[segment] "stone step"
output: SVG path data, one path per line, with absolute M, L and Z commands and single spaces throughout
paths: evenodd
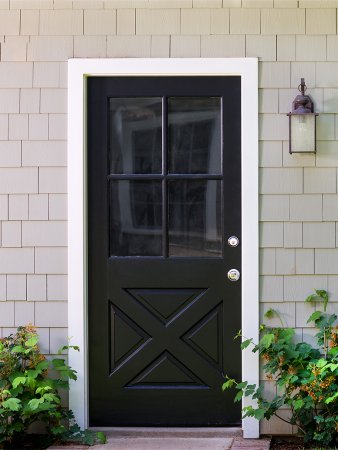
M 92 428 L 93 431 L 101 431 L 105 432 L 107 439 L 107 444 L 103 445 L 95 445 L 92 450 L 231 450 L 268 450 L 270 446 L 270 439 L 266 438 L 262 439 L 242 439 L 242 430 L 239 428 L 176 428 L 134 427 L 115 427 L 113 428 Z M 75 445 L 66 447 L 60 446 L 51 446 L 48 450 L 83 450 L 88 447 Z
M 107 444 L 95 446 L 92 450 L 163 450 L 230 450 L 233 442 L 233 438 L 220 438 L 210 437 L 206 438 L 170 437 L 148 437 L 128 438 L 109 438 Z

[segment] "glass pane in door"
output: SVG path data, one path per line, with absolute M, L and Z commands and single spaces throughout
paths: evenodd
M 110 225 L 109 229 L 110 237 L 110 256 L 162 256 L 162 182 L 155 180 L 146 181 L 132 180 L 119 180 L 110 182 Z
M 109 141 L 110 173 L 115 174 L 153 174 L 162 172 L 162 99 L 158 97 L 150 98 L 109 98 L 109 129 L 110 137 Z
M 168 148 L 169 151 L 168 160 L 169 173 L 204 174 L 218 174 L 222 173 L 221 162 L 222 144 L 221 109 L 221 97 L 170 97 L 168 100 L 168 124 L 169 128 L 168 133 L 169 139 Z
M 169 256 L 182 257 L 218 257 L 222 256 L 221 217 L 221 180 L 176 180 L 169 182 L 169 252 Z

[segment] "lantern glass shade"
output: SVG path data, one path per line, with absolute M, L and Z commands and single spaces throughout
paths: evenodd
M 312 153 L 316 152 L 316 114 L 312 113 L 298 114 L 293 113 L 289 115 L 290 125 L 289 123 L 290 137 L 290 153 Z

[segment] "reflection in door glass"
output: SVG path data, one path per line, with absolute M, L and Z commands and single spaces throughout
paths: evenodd
M 221 174 L 221 97 L 170 97 L 168 101 L 169 147 L 169 173 L 206 173 Z
M 109 98 L 110 156 L 110 172 L 114 174 L 142 174 L 161 173 L 162 159 L 162 98 Z
M 221 181 L 217 180 L 180 180 L 180 181 L 169 181 L 169 256 L 186 257 L 198 256 L 211 257 L 218 257 L 222 255 L 221 220 Z
M 136 181 L 120 180 L 118 181 L 111 181 L 110 186 L 110 255 L 115 256 L 162 256 L 162 185 L 161 181 Z

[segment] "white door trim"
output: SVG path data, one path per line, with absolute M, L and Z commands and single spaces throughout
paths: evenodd
M 88 427 L 87 364 L 87 275 L 86 216 L 86 160 L 85 119 L 86 113 L 85 98 L 86 76 L 155 76 L 200 75 L 219 76 L 240 75 L 242 82 L 242 259 L 242 329 L 245 336 L 252 337 L 257 343 L 259 326 L 258 273 L 258 78 L 256 58 L 221 58 L 143 59 L 72 59 L 68 61 L 68 265 L 68 315 L 69 334 L 73 343 L 80 346 L 80 352 L 71 352 L 69 356 L 70 365 L 78 372 L 78 380 L 70 386 L 70 405 L 80 426 Z M 253 354 L 250 349 L 246 349 L 242 356 L 242 378 L 258 385 L 259 377 L 259 361 L 257 353 Z M 255 419 L 247 418 L 243 420 L 244 437 L 259 437 L 259 424 Z M 248 400 L 244 398 L 244 404 L 248 405 Z

